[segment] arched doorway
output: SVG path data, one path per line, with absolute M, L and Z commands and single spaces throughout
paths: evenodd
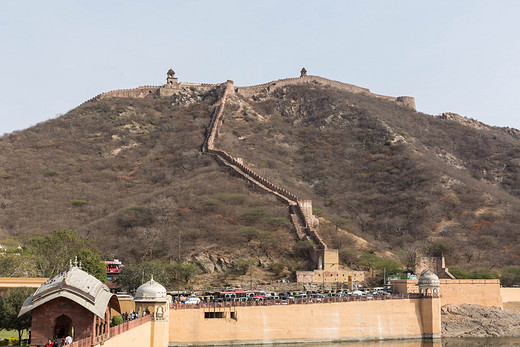
M 73 331 L 72 322 L 71 318 L 66 315 L 59 315 L 55 320 L 55 325 L 54 329 L 55 335 L 59 338 L 61 338 L 69 336 L 74 337 L 73 335 Z

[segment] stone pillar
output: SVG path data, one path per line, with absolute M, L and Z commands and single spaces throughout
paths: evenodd
M 151 318 L 151 342 L 150 347 L 168 347 L 169 341 L 169 302 L 164 303 L 156 303 L 153 316 Z
M 421 321 L 422 324 L 423 338 L 428 339 L 440 339 L 441 329 L 441 305 L 439 297 L 424 297 L 420 299 Z

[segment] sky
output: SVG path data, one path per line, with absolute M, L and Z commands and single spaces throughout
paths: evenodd
M 0 0 L 0 135 L 23 129 L 65 113 L 101 92 L 147 85 L 165 84 L 167 70 L 172 67 L 180 81 L 214 83 L 232 80 L 238 86 L 258 84 L 289 77 L 298 77 L 302 66 L 311 74 L 368 88 L 375 93 L 393 96 L 407 95 L 415 97 L 418 111 L 435 115 L 444 112 L 455 112 L 491 125 L 520 128 L 520 104 L 517 100 L 520 92 L 520 1 L 438 0 L 434 1 L 398 0 L 335 1 L 279 0 L 248 1 L 244 0 L 146 0 L 100 0 Z

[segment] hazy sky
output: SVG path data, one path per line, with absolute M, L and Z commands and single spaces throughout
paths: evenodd
M 376 93 L 394 96 L 405 95 L 415 96 L 418 111 L 433 114 L 450 111 L 494 125 L 520 128 L 520 105 L 518 101 L 520 74 L 520 0 L 480 1 L 475 0 L 423 1 L 412 0 L 274 1 L 222 0 L 158 1 L 0 0 L 0 134 L 22 129 L 64 113 L 101 92 L 117 89 L 165 83 L 166 71 L 172 67 L 180 81 L 215 83 L 231 79 L 238 85 L 250 85 L 288 77 L 297 77 L 303 66 L 312 74 L 365 87 Z

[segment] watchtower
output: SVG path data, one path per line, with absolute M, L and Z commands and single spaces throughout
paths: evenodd
M 167 97 L 171 96 L 176 93 L 179 89 L 179 85 L 178 80 L 175 76 L 175 72 L 170 68 L 167 73 L 167 83 L 159 88 L 159 95 L 162 97 Z
M 178 80 L 179 79 L 175 78 L 175 72 L 170 68 L 168 72 L 167 73 L 167 85 L 172 87 L 176 87 L 178 84 Z
M 307 71 L 304 67 L 302 68 L 300 74 L 301 72 L 300 78 L 302 77 L 306 77 L 307 75 Z

